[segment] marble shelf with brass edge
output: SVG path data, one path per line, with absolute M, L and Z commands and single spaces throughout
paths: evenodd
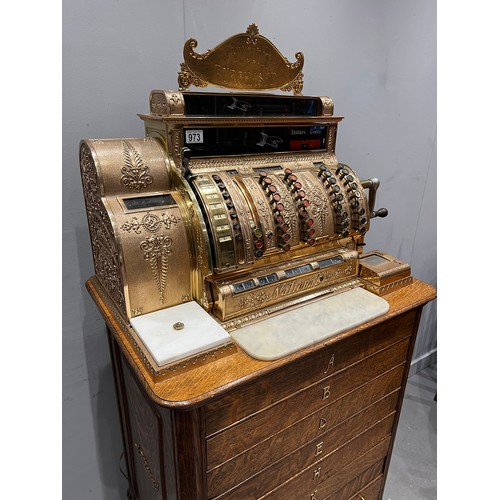
M 155 383 L 164 379 L 173 373 L 177 374 L 190 369 L 195 366 L 199 366 L 237 351 L 231 340 L 221 345 L 169 363 L 159 364 L 157 362 L 133 327 L 124 318 L 100 282 L 96 277 L 91 277 L 86 284 L 87 288 L 93 297 L 100 297 L 96 303 L 101 312 L 105 309 L 112 313 L 113 322 L 120 331 L 125 334 L 128 346 L 127 349 L 132 349 L 135 357 L 139 360 L 144 370 L 150 374 Z

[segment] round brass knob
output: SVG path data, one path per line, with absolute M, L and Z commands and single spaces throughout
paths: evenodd
M 173 324 L 174 331 L 175 330 L 182 330 L 184 327 L 185 326 L 184 323 L 180 322 L 177 322 Z

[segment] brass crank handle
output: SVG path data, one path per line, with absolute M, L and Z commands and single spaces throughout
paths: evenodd
M 377 190 L 380 185 L 380 181 L 377 177 L 372 179 L 362 180 L 361 183 L 363 188 L 369 190 L 369 195 L 368 202 L 369 208 L 370 218 L 381 217 L 385 217 L 388 215 L 388 211 L 386 208 L 382 208 L 375 211 L 375 206 L 376 194 Z

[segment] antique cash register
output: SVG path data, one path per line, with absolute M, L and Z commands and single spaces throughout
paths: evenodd
M 334 155 L 338 126 L 342 118 L 335 116 L 331 97 L 302 96 L 304 55 L 298 51 L 292 64 L 251 24 L 245 33 L 238 34 L 203 54 L 196 53 L 196 39 L 186 41 L 177 91 L 152 90 L 149 113 L 138 115 L 145 123 L 145 137 L 83 140 L 80 146 L 80 164 L 96 275 L 86 284 L 108 324 L 129 477 L 129 497 L 139 499 L 180 498 L 349 498 L 360 490 L 360 498 L 380 497 L 421 307 L 434 293 L 412 278 L 409 265 L 379 250 L 363 254 L 364 239 L 372 218 L 387 216 L 387 209 L 375 207 L 378 179 L 364 179 Z M 407 312 L 401 316 L 391 300 L 399 292 Z M 230 90 L 222 92 L 193 91 L 188 88 L 210 85 Z

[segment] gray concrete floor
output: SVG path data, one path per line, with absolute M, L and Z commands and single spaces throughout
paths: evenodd
M 433 400 L 437 390 L 437 365 L 431 365 L 410 377 L 408 380 L 394 447 L 383 498 L 385 500 L 435 500 L 437 496 L 437 470 L 436 447 L 437 423 L 437 402 Z

